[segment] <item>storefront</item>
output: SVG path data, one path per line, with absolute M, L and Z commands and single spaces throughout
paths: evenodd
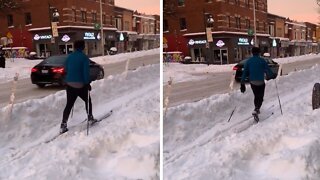
M 202 36 L 185 36 L 188 40 L 188 48 L 190 52 L 191 62 L 194 63 L 199 63 L 220 64 L 226 64 L 235 63 L 247 58 L 251 56 L 251 49 L 254 44 L 254 38 L 251 36 L 240 36 L 232 34 L 213 34 L 213 42 L 209 43 L 207 42 L 206 37 Z M 270 45 L 267 37 L 258 37 L 257 42 L 262 52 L 268 52 Z
M 74 51 L 74 42 L 78 40 L 85 40 L 85 48 L 84 52 L 90 57 L 94 56 L 101 55 L 101 35 L 99 30 L 93 30 L 65 28 L 66 29 L 59 29 L 59 37 L 53 38 L 50 30 L 43 31 L 35 30 L 30 30 L 33 35 L 33 44 L 37 54 L 42 57 L 47 57 L 52 55 L 61 54 L 68 54 Z M 116 31 L 111 31 L 106 33 L 105 42 L 109 43 L 112 36 L 112 32 Z

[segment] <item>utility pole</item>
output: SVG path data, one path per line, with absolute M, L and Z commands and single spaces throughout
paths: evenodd
M 258 47 L 257 43 L 257 39 L 256 26 L 256 17 L 255 4 L 255 0 L 253 0 L 253 8 L 254 22 L 254 46 Z
M 102 6 L 102 0 L 100 0 L 100 29 L 101 43 L 102 56 L 106 55 L 104 53 L 104 41 L 103 26 L 103 21 Z

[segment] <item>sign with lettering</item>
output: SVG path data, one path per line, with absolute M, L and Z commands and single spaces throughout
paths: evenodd
M 37 41 L 38 40 L 49 40 L 50 39 L 51 40 L 52 39 L 52 35 L 41 35 L 35 34 L 33 38 L 33 39 Z
M 84 35 L 83 39 L 86 40 L 95 40 L 96 38 L 94 34 L 94 32 L 85 32 Z
M 205 40 L 196 40 L 190 39 L 188 43 L 188 44 L 192 46 L 193 45 L 200 45 L 205 44 L 208 42 Z
M 248 38 L 239 38 L 238 41 L 238 43 L 236 44 L 241 45 L 250 45 L 249 40 Z

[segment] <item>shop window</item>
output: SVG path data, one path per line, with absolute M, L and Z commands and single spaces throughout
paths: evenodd
M 180 18 L 180 30 L 183 30 L 187 29 L 187 25 L 186 20 L 185 18 Z
M 25 13 L 25 24 L 28 25 L 32 24 L 31 13 L 29 12 L 27 13 Z
M 10 26 L 8 27 L 13 26 L 13 15 L 9 14 L 8 16 L 7 14 L 7 25 Z
M 178 6 L 185 6 L 185 0 L 178 0 Z

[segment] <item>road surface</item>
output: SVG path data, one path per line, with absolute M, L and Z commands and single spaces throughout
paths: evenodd
M 207 78 L 202 80 L 185 82 L 174 84 L 172 86 L 171 92 L 169 96 L 169 107 L 176 106 L 185 103 L 198 101 L 216 94 L 226 93 L 230 92 L 230 86 L 231 79 L 233 72 L 231 71 L 229 72 L 223 72 L 215 73 L 203 74 L 203 76 L 207 76 Z M 286 64 L 283 64 L 283 75 L 285 75 L 292 71 L 306 69 L 310 68 L 316 64 L 320 64 L 320 58 L 316 58 L 308 60 L 294 62 Z M 164 95 L 166 96 L 168 90 L 167 84 L 164 88 Z M 237 83 L 234 84 L 234 89 L 239 89 L 240 85 Z
M 30 82 L 32 81 L 28 78 L 26 79 L 22 79 L 18 81 L 17 85 L 17 89 L 15 95 L 15 103 L 25 101 L 31 99 L 36 99 L 44 97 L 64 89 L 63 87 L 55 86 L 48 86 L 44 88 L 39 88 L 35 85 Z M 160 63 L 160 54 L 150 55 L 137 58 L 130 59 L 129 70 L 137 69 L 137 67 L 151 64 L 155 64 Z M 121 62 L 108 64 L 104 65 L 105 78 L 111 75 L 119 74 L 125 71 L 126 61 Z M 10 97 L 11 93 L 12 82 L 8 82 L 10 83 L 5 83 L 1 84 L 0 89 L 0 108 L 6 106 L 9 102 Z

